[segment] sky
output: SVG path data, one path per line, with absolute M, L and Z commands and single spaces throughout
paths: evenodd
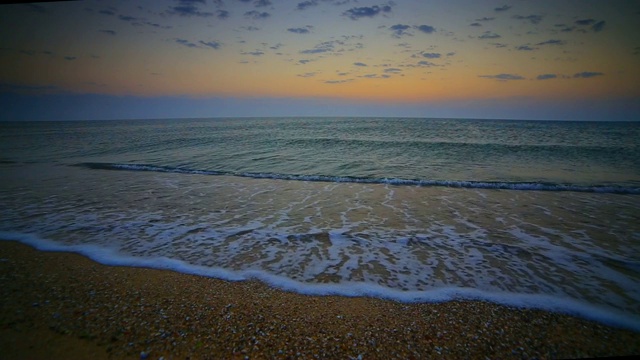
M 597 0 L 563 1 L 364 0 L 89 0 L 0 5 L 0 120 L 52 120 L 280 116 L 351 116 L 640 121 L 640 1 Z

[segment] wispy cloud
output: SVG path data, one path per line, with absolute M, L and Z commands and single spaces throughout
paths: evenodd
M 256 51 L 246 52 L 241 52 L 242 55 L 261 56 L 265 54 L 263 51 L 259 50 L 254 50 Z
M 478 37 L 480 39 L 492 39 L 501 38 L 501 36 L 495 33 L 488 31 L 487 31 Z
M 520 20 L 524 20 L 528 21 L 533 24 L 537 24 L 541 22 L 543 18 L 543 16 L 539 15 L 530 15 L 526 16 L 518 15 L 514 15 L 513 18 L 516 19 Z
M 541 74 L 536 77 L 537 80 L 543 80 L 554 79 L 558 77 L 556 74 Z
M 271 1 L 269 0 L 255 0 L 254 2 L 254 6 L 257 7 L 266 7 L 272 5 Z
M 352 81 L 352 79 L 343 79 L 341 80 L 328 80 L 324 81 L 324 83 L 329 84 L 339 84 L 346 83 Z
M 359 77 L 374 79 L 386 79 L 391 77 L 390 75 L 386 74 L 380 74 L 382 75 L 376 74 L 366 74 Z
M 556 39 L 551 39 L 535 44 L 539 46 L 546 45 L 564 45 L 565 43 L 565 41 Z
M 575 23 L 576 25 L 585 26 L 591 25 L 595 23 L 597 21 L 594 19 L 590 18 L 588 19 L 584 19 L 576 20 Z
M 508 10 L 512 8 L 513 7 L 508 5 L 504 5 L 499 7 L 494 8 L 494 11 L 499 12 L 503 12 Z
M 265 19 L 271 16 L 270 15 L 270 14 L 266 12 L 262 12 L 254 10 L 252 10 L 244 13 L 244 15 L 245 17 L 257 20 L 261 19 Z
M 343 13 L 343 15 L 348 17 L 353 20 L 357 20 L 366 17 L 371 18 L 383 13 L 389 13 L 392 9 L 390 5 L 374 5 L 376 6 L 364 7 L 355 7 L 348 10 Z
M 116 35 L 116 31 L 112 30 L 100 30 L 98 31 L 109 35 Z
M 111 9 L 104 9 L 97 12 L 100 14 L 111 16 L 114 16 L 116 14 L 115 10 Z
M 477 21 L 482 22 L 491 21 L 495 19 L 495 17 L 481 17 L 483 18 L 478 18 L 474 20 Z
M 196 43 L 190 41 L 185 39 L 180 38 L 176 38 L 173 40 L 177 43 L 186 47 L 193 48 L 205 48 L 218 49 L 221 47 L 221 43 L 220 43 L 216 41 L 203 41 L 201 40 Z
M 318 74 L 315 72 L 309 72 L 305 73 L 296 75 L 299 77 L 308 78 L 316 76 Z
M 431 67 L 440 66 L 436 64 L 428 61 L 420 61 L 416 64 L 419 66 L 427 67 Z
M 421 54 L 424 58 L 433 59 L 441 58 L 441 54 L 439 53 L 423 53 Z
M 393 33 L 392 37 L 393 36 L 397 38 L 401 38 L 402 36 L 407 35 L 411 36 L 412 35 L 410 32 L 406 31 L 412 27 L 410 25 L 402 24 L 397 24 L 390 27 L 389 28 Z
M 352 64 L 355 66 L 364 67 L 368 66 L 367 65 L 367 64 L 360 62 L 356 62 Z
M 200 11 L 200 9 L 193 5 L 181 5 L 175 6 L 170 8 L 169 13 L 181 16 L 190 17 L 194 16 L 199 17 L 211 17 L 215 15 L 212 12 Z
M 298 3 L 296 8 L 299 10 L 304 10 L 310 7 L 313 7 L 318 5 L 318 2 L 315 0 L 307 0 L 309 1 L 305 1 Z
M 210 42 L 203 41 L 199 41 L 199 43 L 207 47 L 218 50 L 221 46 L 221 45 L 219 42 L 215 41 L 208 41 Z
M 520 80 L 526 79 L 525 78 L 519 75 L 515 74 L 501 73 L 502 74 L 490 75 L 479 75 L 479 77 L 484 78 L 493 79 L 501 81 Z
M 200 47 L 196 44 L 185 39 L 177 38 L 173 40 L 175 41 L 175 42 L 181 45 L 192 48 L 196 48 Z
M 333 41 L 326 41 L 328 42 L 323 42 L 317 45 L 313 48 L 311 49 L 301 50 L 300 53 L 303 54 L 317 54 L 321 53 L 330 52 L 334 50 L 335 44 Z
M 310 33 L 310 32 L 313 27 L 314 26 L 307 25 L 303 27 L 293 28 L 288 28 L 287 31 L 292 33 L 301 34 L 306 34 Z
M 436 31 L 436 29 L 432 26 L 426 25 L 422 24 L 424 25 L 419 25 L 415 27 L 420 31 L 424 33 L 430 34 Z
M 121 20 L 129 22 L 134 21 L 138 21 L 139 19 L 135 17 L 132 16 L 120 15 L 117 17 Z
M 537 49 L 535 48 L 533 48 L 528 45 L 521 45 L 516 47 L 516 50 L 521 51 L 532 51 Z
M 593 72 L 585 71 L 583 72 L 577 73 L 572 76 L 575 78 L 590 78 L 604 75 L 604 73 L 600 72 Z

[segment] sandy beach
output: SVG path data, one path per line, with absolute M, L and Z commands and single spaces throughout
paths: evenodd
M 307 296 L 278 290 L 255 281 L 231 282 L 161 270 L 104 266 L 77 254 L 42 252 L 18 243 L 2 241 L 0 245 L 0 345 L 3 359 L 130 359 L 139 358 L 160 359 L 287 358 L 360 358 L 364 359 L 413 358 L 571 358 L 640 354 L 640 334 L 564 315 L 535 310 L 516 309 L 483 302 L 461 301 L 433 304 L 406 304 L 371 298 L 351 298 L 332 296 Z

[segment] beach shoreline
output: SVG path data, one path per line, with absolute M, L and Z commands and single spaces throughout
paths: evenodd
M 163 270 L 102 265 L 78 254 L 40 251 L 15 241 L 0 241 L 0 317 L 2 321 L 0 344 L 5 359 L 122 358 L 178 359 L 191 358 L 434 358 L 573 358 L 640 354 L 640 333 L 612 327 L 567 315 L 532 309 L 520 309 L 479 301 L 457 301 L 409 304 L 373 298 L 329 296 L 310 296 L 279 290 L 257 281 L 232 282 Z

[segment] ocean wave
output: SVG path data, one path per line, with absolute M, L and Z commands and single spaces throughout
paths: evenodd
M 203 170 L 177 167 L 142 164 L 96 163 L 82 163 L 74 165 L 91 169 L 158 172 L 172 173 L 210 175 L 218 176 L 222 175 L 261 179 L 267 179 L 299 181 L 378 184 L 385 184 L 401 186 L 442 187 L 478 189 L 512 190 L 533 191 L 560 191 L 640 195 L 640 187 L 629 187 L 613 185 L 603 185 L 599 184 L 589 185 L 562 184 L 556 183 L 530 182 L 475 181 L 471 180 L 445 180 L 409 179 L 386 177 L 379 178 L 371 177 L 312 175 L 289 174 L 260 172 L 240 172 L 213 170 Z
M 613 326 L 640 331 L 640 320 L 638 316 L 599 306 L 574 299 L 543 294 L 536 294 L 490 291 L 473 288 L 448 286 L 424 291 L 404 291 L 375 284 L 356 282 L 324 283 L 305 283 L 287 277 L 258 270 L 233 270 L 222 268 L 193 265 L 180 260 L 163 257 L 140 257 L 125 255 L 117 250 L 89 244 L 65 245 L 31 234 L 0 231 L 0 241 L 16 241 L 30 246 L 42 251 L 67 252 L 78 253 L 104 265 L 132 267 L 141 267 L 166 270 L 233 281 L 259 280 L 275 288 L 307 295 L 322 296 L 372 297 L 407 303 L 432 303 L 459 300 L 485 301 L 515 307 L 539 309 L 576 316 Z

